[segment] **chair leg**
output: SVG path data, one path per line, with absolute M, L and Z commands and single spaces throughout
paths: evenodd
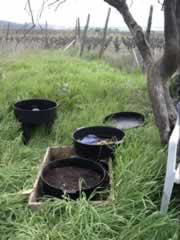
M 162 199 L 161 202 L 161 207 L 160 209 L 161 213 L 165 214 L 166 213 L 167 213 L 168 208 L 171 197 L 174 184 L 175 176 L 175 174 L 172 174 L 170 175 L 165 178 L 165 182 L 164 186 Z

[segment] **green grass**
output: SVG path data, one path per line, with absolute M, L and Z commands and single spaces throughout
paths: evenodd
M 0 240 L 9 240 L 102 240 L 178 240 L 179 226 L 176 207 L 173 203 L 168 215 L 164 216 L 159 213 L 159 208 L 166 161 L 166 150 L 160 146 L 158 133 L 154 125 L 146 88 L 146 82 L 143 76 L 138 72 L 129 73 L 117 70 L 102 62 L 82 60 L 55 52 L 43 51 L 41 52 L 28 53 L 14 57 L 0 63 L 0 84 L 1 88 L 0 101 L 0 204 Z M 73 130 L 78 127 L 101 124 L 104 117 L 111 112 L 126 111 L 140 111 L 146 115 L 146 125 L 142 128 L 127 131 L 125 141 L 117 150 L 114 168 L 114 179 L 115 201 L 106 207 L 95 206 L 83 197 L 79 200 L 74 202 L 62 201 L 46 202 L 41 209 L 36 212 L 31 211 L 27 206 L 27 198 L 17 193 L 19 190 L 31 188 L 37 172 L 38 166 L 48 146 L 70 144 Z M 29 145 L 24 146 L 21 140 L 21 131 L 18 131 L 19 123 L 15 120 L 13 112 L 13 103 L 21 99 L 39 97 L 49 98 L 59 102 L 58 117 L 49 136 L 43 127 L 35 131 Z

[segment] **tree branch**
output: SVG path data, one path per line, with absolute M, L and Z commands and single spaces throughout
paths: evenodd
M 42 15 L 45 8 L 46 4 L 48 1 L 49 0 L 43 0 L 40 10 L 39 9 L 39 14 L 38 19 L 41 18 Z
M 134 38 L 137 46 L 144 61 L 146 65 L 147 66 L 153 63 L 153 59 L 149 44 L 148 43 L 142 29 L 137 23 L 130 12 L 128 6 L 126 2 L 126 0 L 103 0 L 106 2 L 117 9 L 123 17 L 124 20 Z
M 66 2 L 66 0 L 56 0 L 52 2 L 47 5 L 50 6 L 56 5 L 55 10 L 56 11 L 59 7 L 60 5 Z
M 30 0 L 27 0 L 25 7 L 26 12 L 27 11 L 31 18 L 32 24 L 35 25 L 35 23 L 32 9 Z

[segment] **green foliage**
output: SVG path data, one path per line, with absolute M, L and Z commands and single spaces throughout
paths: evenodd
M 138 72 L 130 73 L 116 70 L 102 62 L 94 61 L 89 62 L 76 58 L 65 56 L 58 52 L 41 51 L 34 53 L 25 54 L 0 64 L 0 81 L 1 85 L 0 104 L 0 127 L 1 131 L 0 146 L 0 226 L 1 240 L 55 240 L 59 239 L 66 240 L 146 240 L 178 240 L 179 224 L 177 218 L 177 210 L 173 205 L 168 216 L 163 216 L 159 213 L 159 209 L 166 159 L 166 149 L 162 149 L 159 143 L 159 137 L 153 122 L 146 89 L 146 83 L 143 76 Z M 37 168 L 48 145 L 55 145 L 71 144 L 72 131 L 77 127 L 101 124 L 104 117 L 109 113 L 126 110 L 143 112 L 146 117 L 146 123 L 144 127 L 127 131 L 124 143 L 117 150 L 114 165 L 114 179 L 115 201 L 106 207 L 95 206 L 83 196 L 79 201 L 47 201 L 39 211 L 34 212 L 27 208 L 27 198 L 17 193 L 19 190 L 31 188 L 37 172 Z M 35 131 L 29 145 L 24 146 L 21 140 L 21 131 L 17 131 L 21 125 L 14 119 L 13 110 L 13 104 L 20 99 L 35 97 L 49 98 L 58 102 L 58 117 L 49 136 L 43 127 Z

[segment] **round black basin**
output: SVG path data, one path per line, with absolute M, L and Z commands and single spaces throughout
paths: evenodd
M 142 126 L 144 124 L 145 120 L 144 116 L 142 114 L 135 112 L 116 112 L 118 113 L 113 113 L 105 117 L 103 121 L 105 123 L 109 123 L 114 127 L 124 130 L 128 129 L 135 128 Z
M 119 129 L 113 127 L 101 126 L 94 126 L 92 127 L 85 127 L 77 129 L 73 134 L 73 141 L 76 152 L 81 156 L 88 158 L 97 160 L 109 158 L 107 157 L 114 157 L 114 151 L 116 147 L 120 145 L 125 135 L 124 132 Z
M 49 127 L 50 129 L 56 117 L 57 103 L 50 100 L 44 99 L 27 99 L 29 100 L 25 100 L 17 102 L 14 106 L 14 113 L 18 121 L 21 122 L 23 131 L 24 139 L 25 143 L 29 141 L 30 135 L 30 129 L 34 126 L 45 124 Z
M 86 196 L 90 196 L 93 191 L 98 188 L 104 189 L 104 185 L 106 178 L 107 173 L 103 166 L 98 163 L 94 161 L 81 158 L 77 157 L 73 157 L 67 159 L 55 160 L 46 165 L 42 171 L 41 175 L 41 179 L 42 189 L 43 194 L 52 196 L 60 198 L 66 193 L 70 198 L 74 199 L 78 198 L 81 192 L 85 192 Z

